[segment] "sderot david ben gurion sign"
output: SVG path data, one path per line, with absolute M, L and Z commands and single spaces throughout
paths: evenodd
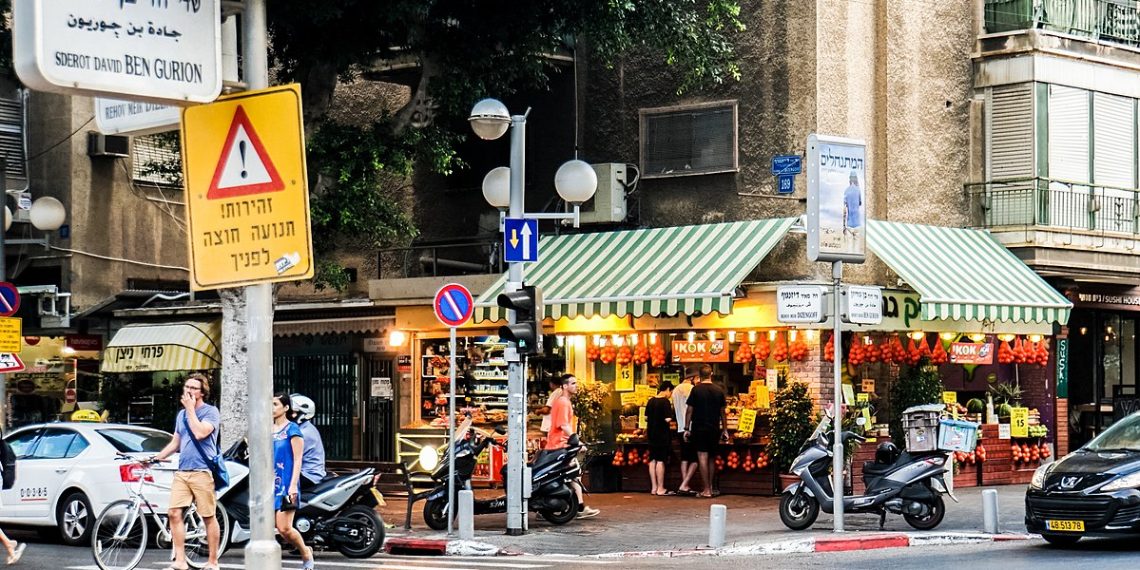
M 211 102 L 221 93 L 220 0 L 13 0 L 13 54 L 16 71 L 21 81 L 32 89 L 70 94 L 113 95 L 183 104 Z

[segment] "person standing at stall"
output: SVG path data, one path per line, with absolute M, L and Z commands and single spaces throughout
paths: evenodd
M 677 428 L 677 433 L 680 440 L 680 453 L 681 481 L 676 494 L 691 496 L 696 494 L 690 487 L 690 482 L 697 469 L 697 454 L 692 444 L 683 436 L 687 425 L 687 400 L 693 388 L 696 371 L 690 368 L 685 371 L 685 377 L 682 381 L 672 392 L 672 397 Z
M 576 419 L 574 415 L 571 399 L 577 392 L 577 378 L 571 374 L 565 374 L 558 379 L 561 389 L 557 399 L 552 402 L 550 415 L 551 425 L 544 448 L 545 452 L 554 451 L 568 447 L 569 438 L 575 433 Z M 584 498 L 580 481 L 573 481 L 570 485 L 572 486 L 579 502 L 579 519 L 589 518 L 599 515 L 599 510 L 585 505 Z M 576 466 L 577 460 L 574 460 Z
M 662 382 L 658 387 L 656 396 L 649 399 L 645 409 L 646 421 L 646 430 L 649 442 L 650 458 L 648 465 L 651 484 L 651 494 L 659 496 L 675 495 L 675 492 L 666 490 L 665 485 L 665 466 L 671 454 L 672 443 L 673 439 L 668 420 L 675 415 L 671 399 L 672 384 L 668 382 Z
M 707 364 L 700 367 L 698 383 L 692 390 L 687 401 L 687 425 L 684 437 L 694 444 L 697 452 L 699 469 L 704 483 L 704 489 L 698 496 L 704 498 L 710 498 L 714 496 L 710 465 L 710 455 L 716 452 L 722 439 L 727 439 L 726 395 L 723 389 L 712 382 L 712 368 Z

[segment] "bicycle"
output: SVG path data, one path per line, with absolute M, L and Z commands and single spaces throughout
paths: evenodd
M 148 534 L 151 523 L 157 530 L 154 539 L 155 547 L 169 550 L 173 543 L 166 513 L 156 512 L 154 504 L 145 497 L 144 487 L 170 490 L 169 486 L 156 483 L 153 476 L 152 462 L 145 461 L 120 453 L 119 459 L 133 462 L 125 466 L 130 476 L 125 478 L 130 498 L 116 501 L 108 505 L 98 517 L 92 535 L 92 552 L 98 567 L 102 570 L 133 570 L 140 563 L 148 547 Z M 185 550 L 187 562 L 190 568 L 199 569 L 205 566 L 208 559 L 208 545 L 204 520 L 197 512 L 196 505 L 192 504 L 183 515 L 186 528 Z M 227 543 L 230 526 L 229 515 L 219 501 L 216 508 L 216 515 L 220 530 L 218 552 L 222 552 Z

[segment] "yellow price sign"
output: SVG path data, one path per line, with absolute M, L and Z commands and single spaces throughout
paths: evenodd
M 864 403 L 869 402 L 869 394 L 865 393 L 857 393 L 856 396 L 856 403 Z
M 0 319 L 0 352 L 17 354 L 21 352 L 22 348 L 22 318 L 16 317 L 4 317 Z
M 638 425 L 639 429 L 647 429 L 647 425 L 646 408 L 643 406 L 639 408 Z
M 638 395 L 634 392 L 629 392 L 620 394 L 620 402 L 623 407 L 629 405 L 636 404 L 638 401 Z
M 954 391 L 943 391 L 942 394 L 942 400 L 944 404 L 956 404 L 958 400 L 957 399 L 957 393 Z
M 746 409 L 741 411 L 738 421 L 737 433 L 744 434 L 752 434 L 754 430 L 757 413 L 756 409 Z
M 1016 407 L 1011 409 L 1010 420 L 1010 432 L 1012 437 L 1019 438 L 1028 437 L 1028 408 L 1022 407 Z
M 634 368 L 632 363 L 626 364 L 615 364 L 615 384 L 614 389 L 618 392 L 628 392 L 634 390 Z

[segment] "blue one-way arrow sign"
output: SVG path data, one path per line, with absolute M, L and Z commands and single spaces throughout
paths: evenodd
M 538 221 L 533 219 L 511 218 L 506 218 L 504 225 L 504 260 L 509 263 L 514 262 L 538 262 Z

